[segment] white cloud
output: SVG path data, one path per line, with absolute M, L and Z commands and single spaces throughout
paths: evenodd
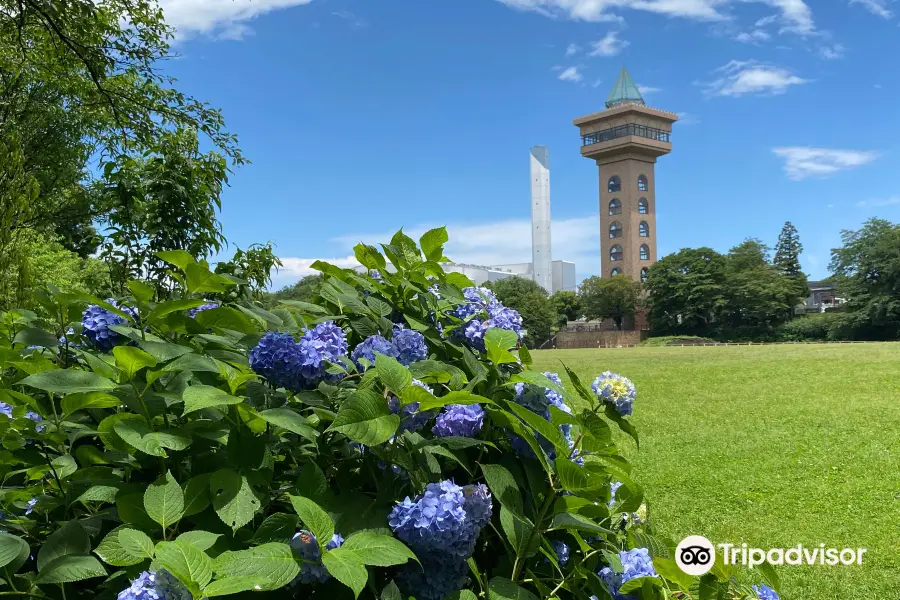
M 870 12 L 880 17 L 887 19 L 892 18 L 893 14 L 888 8 L 888 4 L 886 0 L 850 0 L 850 4 L 859 4 L 861 5 Z
M 721 74 L 720 78 L 706 84 L 708 94 L 719 96 L 739 96 L 747 94 L 767 94 L 772 95 L 784 93 L 789 86 L 808 83 L 810 81 L 797 76 L 787 69 L 752 61 L 739 61 L 733 60 L 715 71 Z
M 610 31 L 601 39 L 591 43 L 591 50 L 588 56 L 599 56 L 608 57 L 617 55 L 625 48 L 629 46 L 630 42 L 618 39 L 618 32 L 614 31 Z
M 363 28 L 368 26 L 368 23 L 361 19 L 353 12 L 346 10 L 341 10 L 333 12 L 332 15 L 349 22 L 351 27 L 355 29 Z
M 580 47 L 572 42 L 567 48 L 565 56 L 568 57 L 574 55 L 580 51 Z
M 677 123 L 684 125 L 691 125 L 699 123 L 700 119 L 695 114 L 686 112 L 676 112 L 679 118 Z
M 859 207 L 882 207 L 900 205 L 900 196 L 893 196 L 887 198 L 870 200 L 868 201 L 862 201 L 855 203 Z
M 662 91 L 662 88 L 655 87 L 641 84 L 637 84 L 638 91 L 644 96 L 650 95 Z
M 871 151 L 865 151 L 800 147 L 781 147 L 773 149 L 773 153 L 785 160 L 784 169 L 790 179 L 799 180 L 809 177 L 827 175 L 840 171 L 861 166 L 873 161 L 878 157 L 878 153 Z
M 839 43 L 832 46 L 823 46 L 819 48 L 819 55 L 826 60 L 835 60 L 843 58 L 846 50 L 846 47 Z
M 511 219 L 489 223 L 461 223 L 446 225 L 450 239 L 444 253 L 455 262 L 485 266 L 531 262 L 531 223 L 529 219 Z M 596 274 L 599 270 L 600 259 L 599 215 L 576 218 L 554 220 L 552 227 L 552 254 L 554 258 L 575 262 L 579 273 Z M 359 265 L 350 252 L 353 246 L 360 241 L 374 245 L 387 242 L 394 233 L 385 231 L 359 234 L 343 235 L 331 240 L 337 250 L 334 254 L 339 258 L 324 258 L 320 259 L 342 267 L 353 267 Z M 310 266 L 317 258 L 280 258 L 285 266 L 274 278 L 273 287 L 278 288 L 290 284 L 306 275 L 316 273 Z M 404 233 L 417 240 L 424 232 L 432 228 L 434 224 L 422 224 L 404 229 Z
M 567 81 L 580 82 L 583 77 L 579 70 L 577 66 L 573 66 L 567 68 L 562 71 L 558 77 L 561 80 Z
M 596 79 L 591 85 L 591 87 L 596 88 L 600 86 L 602 82 L 602 80 L 600 79 Z
M 179 37 L 185 37 L 194 34 L 204 34 L 231 39 L 240 39 L 248 34 L 250 28 L 243 23 L 271 11 L 309 4 L 313 0 L 161 0 L 160 3 L 168 23 L 174 26 L 177 30 Z
M 744 43 L 757 44 L 771 39 L 771 35 L 762 29 L 755 29 L 748 32 L 740 32 L 735 38 L 736 41 Z
M 812 33 L 815 29 L 810 8 L 803 0 L 497 0 L 512 8 L 525 11 L 532 11 L 550 17 L 559 17 L 592 22 L 608 22 L 620 19 L 608 10 L 615 9 L 630 9 L 702 21 L 725 21 L 734 19 L 727 9 L 732 6 L 750 2 L 768 5 L 781 11 L 767 22 L 771 23 L 776 20 L 781 22 L 783 31 L 804 35 Z M 858 0 L 865 2 L 878 2 L 884 0 Z

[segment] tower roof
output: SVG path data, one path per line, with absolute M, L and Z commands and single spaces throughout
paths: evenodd
M 644 105 L 645 104 L 641 94 L 625 67 L 623 66 L 606 101 L 606 107 L 611 108 L 618 105 L 627 103 Z

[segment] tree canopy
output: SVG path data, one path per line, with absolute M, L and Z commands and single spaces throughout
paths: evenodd
M 633 281 L 627 276 L 615 276 L 607 278 L 592 276 L 582 282 L 579 292 L 579 303 L 586 317 L 592 320 L 612 319 L 619 330 L 623 329 L 624 319 L 634 317 L 637 311 L 639 302 L 640 284 Z
M 576 292 L 560 290 L 551 295 L 550 300 L 557 315 L 557 325 L 560 327 L 565 327 L 568 321 L 576 321 L 581 315 L 581 309 L 579 297 Z

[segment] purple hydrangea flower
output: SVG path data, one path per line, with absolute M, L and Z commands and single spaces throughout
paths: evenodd
M 762 585 L 758 586 L 754 585 L 753 590 L 757 595 L 760 600 L 780 600 L 780 596 L 775 590 L 770 587 L 766 585 Z
M 321 551 L 316 536 L 307 530 L 299 530 L 290 542 L 291 547 L 303 560 L 300 572 L 295 581 L 306 584 L 317 582 L 325 582 L 331 577 L 326 568 L 321 562 Z M 336 533 L 326 545 L 326 550 L 332 550 L 341 546 L 344 541 L 343 537 Z
M 612 405 L 621 416 L 627 416 L 632 414 L 634 400 L 636 396 L 636 391 L 632 382 L 623 376 L 606 371 L 596 378 L 591 387 L 600 401 Z
M 467 287 L 462 290 L 466 303 L 459 305 L 448 313 L 462 320 L 465 320 L 479 313 L 489 311 L 489 307 L 499 303 L 491 290 L 483 287 Z
M 396 352 L 395 356 L 400 363 L 404 365 L 408 365 L 417 361 L 426 359 L 428 356 L 428 351 L 424 335 L 420 332 L 404 328 L 400 325 L 395 325 L 392 338 L 392 343 Z
M 13 419 L 12 411 L 13 413 L 13 406 L 9 404 L 4 402 L 0 402 L 0 414 L 6 415 L 9 419 Z
M 45 429 L 46 425 L 41 424 L 43 419 L 40 415 L 32 411 L 28 411 L 24 414 L 26 418 L 30 419 L 36 423 L 35 428 L 36 432 L 41 432 Z M 13 406 L 4 402 L 0 402 L 0 414 L 5 414 L 9 419 L 13 419 Z
M 89 305 L 83 314 L 82 321 L 84 335 L 94 347 L 103 352 L 109 352 L 125 337 L 110 329 L 110 326 L 127 324 L 127 320 L 119 315 L 97 305 Z M 137 313 L 135 309 L 125 306 L 121 306 L 113 299 L 107 299 L 106 302 L 130 315 L 132 319 L 136 321 Z
M 383 282 L 383 277 L 380 271 L 376 269 L 370 269 L 368 272 L 369 277 L 380 283 L 381 282 Z
M 457 436 L 464 437 L 474 437 L 482 430 L 485 412 L 479 404 L 467 405 L 454 404 L 446 407 L 438 417 L 432 430 L 433 434 L 439 437 Z
M 351 354 L 351 358 L 358 367 L 360 371 L 365 371 L 369 366 L 374 366 L 376 353 L 395 358 L 397 357 L 397 351 L 394 345 L 388 340 L 379 334 L 376 334 L 367 338 L 356 347 Z M 368 361 L 368 365 L 361 362 L 363 358 Z
M 168 572 L 163 570 L 152 572 L 145 571 L 132 581 L 130 586 L 117 595 L 117 600 L 192 600 L 192 595 L 182 583 Z
M 623 567 L 622 572 L 616 573 L 609 567 L 604 567 L 598 574 L 607 585 L 614 600 L 632 600 L 636 597 L 632 594 L 624 595 L 619 593 L 619 589 L 627 582 L 638 577 L 659 577 L 653 566 L 652 560 L 646 548 L 637 548 L 626 551 L 622 551 L 618 555 Z
M 26 504 L 25 515 L 30 515 L 33 511 L 34 508 L 38 502 L 37 497 L 32 497 Z
M 219 303 L 213 301 L 191 309 L 188 311 L 191 318 L 195 318 L 199 312 L 219 308 Z
M 516 394 L 514 399 L 517 403 L 542 416 L 547 420 L 550 420 L 549 406 L 552 405 L 567 413 L 571 414 L 571 408 L 566 404 L 562 395 L 550 388 L 542 388 L 535 385 L 518 382 L 514 387 Z M 549 372 L 543 372 L 545 376 L 562 388 L 562 382 L 557 373 Z
M 339 356 L 347 356 L 347 343 L 342 330 L 331 321 L 318 324 L 312 329 L 307 329 L 299 342 L 295 342 L 290 334 L 271 332 L 267 333 L 250 353 L 250 364 L 252 369 L 277 387 L 283 387 L 291 391 L 313 388 L 323 379 L 336 379 L 325 372 L 329 362 L 339 362 Z
M 83 345 L 72 340 L 76 335 L 73 328 L 69 328 L 64 335 L 58 338 L 59 346 L 64 348 L 67 346 L 70 348 L 79 349 L 83 348 Z
M 417 431 L 423 428 L 427 424 L 430 419 L 434 418 L 436 411 L 430 411 L 418 412 L 420 403 L 414 402 L 404 406 L 401 411 L 400 401 L 395 395 L 391 394 L 388 400 L 389 408 L 393 414 L 401 414 L 400 432 L 407 431 Z M 412 384 L 422 388 L 430 393 L 433 393 L 432 389 L 427 385 L 419 380 L 413 379 Z
M 617 481 L 611 483 L 610 487 L 611 497 L 610 501 L 607 503 L 608 507 L 612 507 L 616 500 L 616 495 L 617 491 L 623 484 Z
M 553 540 L 552 545 L 557 558 L 557 562 L 561 568 L 566 565 L 569 559 L 570 553 L 570 548 L 565 542 L 558 540 Z

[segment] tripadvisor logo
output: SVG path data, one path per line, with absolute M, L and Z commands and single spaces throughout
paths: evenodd
M 724 565 L 742 565 L 751 569 L 764 563 L 776 566 L 783 565 L 823 565 L 828 566 L 847 565 L 862 565 L 865 548 L 827 548 L 824 543 L 812 548 L 805 547 L 801 544 L 790 548 L 774 548 L 767 550 L 749 547 L 746 543 L 740 545 L 725 543 L 714 545 L 707 538 L 700 536 L 689 536 L 680 542 L 676 548 L 675 561 L 682 571 L 693 576 L 704 575 L 712 569 L 716 561 L 716 548 L 720 549 Z

